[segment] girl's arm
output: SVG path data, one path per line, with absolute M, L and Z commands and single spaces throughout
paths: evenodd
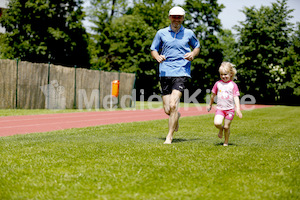
M 209 112 L 211 110 L 213 102 L 214 102 L 214 99 L 216 95 L 215 93 L 212 93 L 209 104 L 207 107 L 207 111 Z
M 234 100 L 236 107 L 236 112 L 239 117 L 242 118 L 242 114 L 240 108 L 240 101 L 238 96 L 234 96 Z

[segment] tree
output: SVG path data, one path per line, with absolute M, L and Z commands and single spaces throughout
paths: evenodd
M 122 1 L 109 1 L 110 0 L 102 1 L 96 0 L 92 2 L 92 8 L 98 8 L 92 10 L 91 21 L 94 25 L 93 42 L 94 43 L 93 50 L 92 63 L 94 68 L 110 71 L 116 71 L 133 72 L 137 74 L 136 86 L 138 91 L 144 88 L 146 98 L 154 92 L 157 93 L 159 92 L 157 71 L 158 65 L 152 58 L 150 54 L 150 46 L 157 30 L 168 25 L 168 12 L 172 5 L 172 1 L 156 1 L 150 0 L 134 1 L 133 7 L 130 7 Z M 111 12 L 113 6 L 115 11 Z M 112 13 L 118 14 L 113 16 Z
M 111 56 L 110 64 L 108 69 L 110 70 L 129 72 L 136 72 L 143 73 L 148 71 L 148 69 L 144 67 L 146 62 L 150 62 L 151 58 L 149 45 L 150 46 L 153 39 L 149 39 L 156 33 L 154 29 L 145 24 L 143 20 L 132 15 L 123 15 L 125 16 L 113 20 L 110 27 L 111 33 L 107 39 L 110 44 L 107 54 Z
M 4 43 L 1 45 L 3 57 L 11 59 L 15 58 L 19 58 L 23 60 L 34 62 L 48 62 L 70 66 L 78 65 L 79 66 L 89 68 L 88 40 L 88 36 L 82 24 L 84 14 L 81 7 L 82 1 L 80 0 L 41 0 L 37 1 L 29 0 L 11 0 L 8 5 L 8 9 L 5 10 L 0 21 L 1 25 L 6 28 L 6 33 L 4 35 Z
M 228 29 L 224 29 L 224 30 L 219 32 L 217 36 L 220 43 L 224 58 L 222 59 L 225 61 L 226 61 L 230 62 L 234 64 L 236 61 L 236 43 L 235 39 L 236 39 L 233 33 Z
M 94 43 L 92 61 L 95 68 L 99 68 L 105 70 L 119 70 L 137 73 L 137 82 L 136 80 L 137 89 L 143 89 L 150 92 L 146 97 L 154 92 L 159 93 L 158 82 L 158 64 L 150 56 L 150 46 L 155 35 L 156 31 L 169 25 L 168 12 L 173 6 L 173 0 L 139 0 L 133 1 L 133 7 L 124 6 L 121 1 L 103 0 L 105 1 L 95 0 L 92 6 L 94 14 L 91 21 L 95 24 L 93 38 Z M 201 88 L 211 88 L 218 77 L 218 66 L 222 61 L 223 57 L 221 44 L 215 34 L 222 31 L 220 21 L 217 17 L 224 5 L 218 5 L 216 0 L 211 1 L 191 0 L 184 7 L 186 11 L 186 15 L 185 26 L 193 30 L 201 42 L 201 52 L 198 58 L 193 61 L 193 70 L 192 75 L 194 78 L 193 86 L 194 90 Z M 113 13 L 119 13 L 119 15 L 110 16 Z M 111 12 L 113 6 L 116 12 Z M 201 101 L 205 94 L 202 94 Z
M 92 59 L 91 60 L 92 68 L 97 69 L 107 70 L 111 70 L 110 64 L 113 56 L 108 53 L 111 43 L 109 40 L 111 34 L 113 34 L 110 27 L 112 22 L 115 18 L 121 17 L 127 12 L 128 6 L 127 1 L 123 0 L 91 0 L 91 5 L 88 10 L 89 16 L 89 21 L 94 25 L 91 27 L 92 31 L 91 38 L 89 47 Z
M 133 15 L 142 18 L 147 25 L 157 30 L 169 26 L 170 22 L 168 18 L 168 14 L 169 10 L 174 6 L 172 6 L 173 2 L 172 0 L 136 0 L 134 4 L 133 13 Z
M 143 49 L 139 54 L 143 62 L 140 62 L 138 73 L 137 72 L 136 88 L 138 92 L 142 89 L 144 89 L 143 93 L 146 99 L 154 93 L 158 94 L 160 93 L 159 76 L 158 70 L 159 66 L 157 62 L 152 58 L 150 54 L 151 52 L 150 47 L 157 31 L 162 28 L 169 26 L 170 22 L 168 18 L 168 14 L 169 10 L 173 7 L 173 0 L 135 0 L 134 6 L 132 10 L 132 14 L 135 19 L 140 19 L 140 25 L 144 26 L 143 30 L 147 36 L 144 43 L 146 45 Z
M 256 7 L 246 8 L 242 11 L 246 16 L 246 21 L 241 23 L 242 27 L 237 27 L 240 36 L 238 42 L 238 68 L 242 91 L 255 96 L 258 103 L 272 103 L 280 101 L 280 91 L 286 79 L 289 79 L 287 71 L 286 61 L 287 59 L 291 41 L 289 40 L 292 30 L 292 24 L 288 22 L 289 14 L 293 11 L 286 8 L 286 0 L 280 1 L 278 0 L 277 3 L 272 3 L 272 7 L 266 7 L 262 6 L 259 10 L 254 8 Z
M 219 5 L 216 0 L 190 0 L 185 2 L 185 6 L 184 7 L 187 13 L 186 15 L 185 24 L 187 27 L 193 30 L 200 41 L 200 52 L 198 57 L 193 61 L 192 66 L 192 74 L 193 78 L 192 85 L 193 91 L 199 88 L 204 89 L 211 89 L 214 83 L 219 77 L 218 72 L 218 68 L 221 63 L 223 59 L 222 47 L 216 35 L 222 31 L 221 23 L 218 17 L 219 14 L 224 7 L 223 4 Z M 199 100 L 203 100 L 205 93 L 203 92 L 199 95 Z
M 291 104 L 298 104 L 299 106 L 300 98 L 300 23 L 298 22 L 296 28 L 297 26 L 297 28 L 291 37 L 291 45 L 288 50 L 288 57 L 284 59 L 285 71 L 286 72 L 283 83 L 282 85 L 279 85 L 278 90 L 280 98 L 280 102 Z
M 293 55 L 292 58 L 295 64 L 293 65 L 295 66 L 292 74 L 292 78 L 291 82 L 292 82 L 293 93 L 296 97 L 294 102 L 300 102 L 300 22 L 298 22 L 297 25 L 297 29 L 294 34 L 292 38 L 292 49 L 294 53 L 295 54 L 290 54 L 288 55 Z

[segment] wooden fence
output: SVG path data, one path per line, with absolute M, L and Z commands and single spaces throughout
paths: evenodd
M 132 99 L 131 97 L 135 82 L 135 74 L 131 73 L 108 72 L 97 70 L 91 70 L 80 68 L 73 68 L 50 64 L 32 63 L 24 61 L 0 59 L 0 109 L 12 109 L 16 108 L 25 109 L 69 109 L 74 108 L 85 109 L 106 108 L 110 101 L 111 95 L 111 84 L 113 80 L 120 80 L 119 96 L 114 99 L 114 107 L 122 102 L 122 106 L 130 107 Z

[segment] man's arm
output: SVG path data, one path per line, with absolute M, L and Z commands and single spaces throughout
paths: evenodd
M 194 51 L 185 54 L 184 57 L 186 59 L 190 61 L 192 61 L 197 55 L 198 57 L 199 51 L 200 53 L 200 48 L 196 48 L 194 49 L 192 50 Z
M 153 50 L 151 52 L 151 56 L 160 63 L 166 60 L 165 56 L 163 55 L 159 55 L 159 53 L 157 51 Z

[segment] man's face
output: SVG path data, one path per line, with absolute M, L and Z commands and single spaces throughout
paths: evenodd
M 181 25 L 184 20 L 184 16 L 182 15 L 170 15 L 169 18 L 173 27 L 177 28 L 181 26 Z

